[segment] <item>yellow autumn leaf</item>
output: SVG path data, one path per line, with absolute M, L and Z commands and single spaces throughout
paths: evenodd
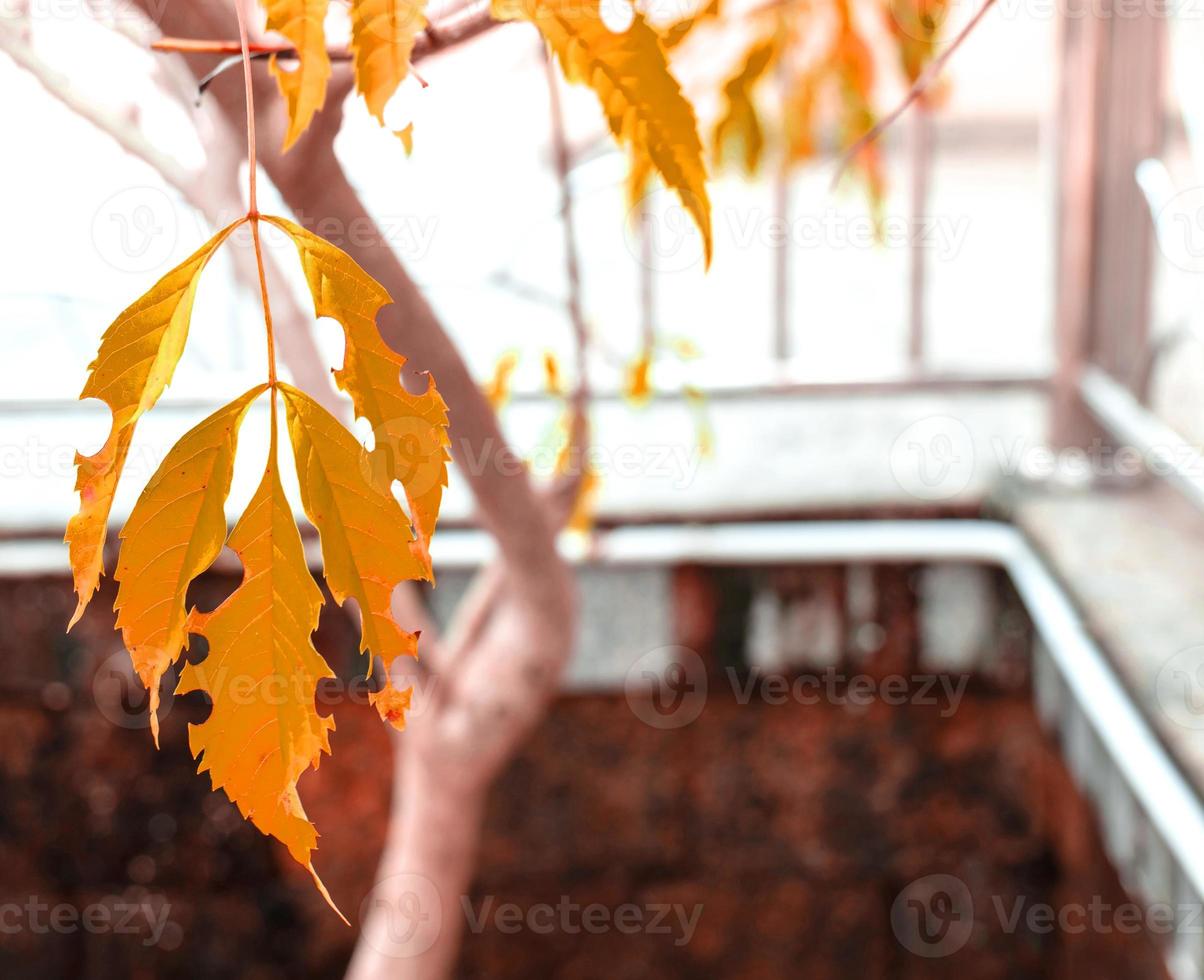
M 394 135 L 400 140 L 407 156 L 411 156 L 413 152 L 413 133 L 414 127 L 413 123 L 410 123 L 400 130 L 395 131 Z
M 350 0 L 351 42 L 357 91 L 362 95 L 370 112 L 383 127 L 385 106 L 409 72 L 410 60 L 416 37 L 426 27 L 425 0 Z M 408 136 L 403 139 L 409 149 Z
M 550 396 L 563 397 L 565 393 L 559 362 L 554 353 L 546 350 L 543 355 L 543 363 L 545 382 L 545 390 Z
M 706 184 L 707 174 L 694 111 L 670 70 L 660 38 L 638 10 L 626 31 L 614 32 L 602 20 L 599 0 L 492 0 L 493 16 L 500 20 L 528 19 L 535 24 L 558 59 L 568 81 L 590 85 L 598 97 L 613 136 L 622 145 L 647 158 L 669 188 L 674 191 L 702 233 L 708 266 L 712 251 L 711 208 Z
M 407 360 L 384 343 L 374 321 L 381 307 L 392 301 L 384 288 L 358 266 L 351 257 L 327 241 L 280 217 L 263 217 L 287 233 L 297 248 L 318 316 L 335 318 L 343 326 L 346 344 L 343 366 L 334 373 L 337 385 L 351 397 L 356 414 L 366 419 L 373 429 L 375 444 L 369 459 L 378 481 L 386 491 L 394 479 L 401 483 L 408 501 L 416 535 L 414 548 L 431 578 L 429 547 L 447 478 L 448 450 L 447 409 L 431 378 L 423 395 L 409 394 L 401 384 L 400 373 Z
M 764 134 L 753 97 L 753 90 L 774 60 L 776 53 L 776 43 L 771 39 L 758 42 L 748 52 L 740 69 L 724 86 L 725 109 L 714 130 L 713 143 L 716 160 L 722 162 L 731 149 L 738 150 L 744 170 L 751 175 L 757 172 L 764 146 Z
M 394 689 L 390 677 L 392 663 L 400 656 L 416 656 L 417 636 L 400 628 L 391 614 L 391 596 L 400 582 L 428 577 L 426 567 L 410 548 L 412 537 L 403 511 L 388 489 L 372 478 L 369 456 L 351 433 L 313 399 L 292 386 L 281 384 L 304 510 L 319 534 L 326 582 L 338 604 L 355 597 L 361 616 L 361 651 L 381 658 L 386 686 L 371 698 L 383 717 L 398 729 L 403 728 L 407 692 Z
M 600 477 L 594 469 L 587 466 L 581 476 L 581 480 L 573 506 L 564 528 L 573 533 L 584 535 L 589 533 L 594 528 L 596 509 L 596 502 L 601 483 Z
M 794 165 L 812 158 L 816 152 L 816 143 L 814 133 L 817 103 L 815 86 L 811 77 L 806 75 L 795 81 L 786 96 L 785 128 L 786 152 L 788 161 Z
M 694 30 L 699 24 L 720 18 L 721 10 L 719 0 L 711 0 L 705 7 L 696 13 L 675 22 L 661 32 L 662 42 L 666 50 L 671 50 L 683 42 Z
M 266 29 L 282 34 L 292 43 L 297 53 L 297 64 L 293 70 L 285 70 L 273 55 L 269 68 L 287 105 L 289 119 L 282 149 L 287 151 L 308 127 L 315 113 L 323 108 L 331 67 L 325 36 L 325 19 L 330 0 L 260 0 L 267 14 Z
M 564 526 L 567 531 L 578 534 L 587 534 L 593 529 L 596 499 L 601 485 L 601 478 L 591 462 L 587 451 L 589 423 L 587 418 L 576 415 L 579 409 L 569 403 L 556 421 L 554 439 L 558 446 L 553 472 L 557 478 L 576 477 L 575 494 Z
M 309 871 L 320 891 L 333 908 L 333 902 L 313 867 L 311 854 L 317 845 L 317 831 L 306 815 L 297 790 L 298 779 L 309 769 L 318 767 L 322 752 L 330 753 L 329 734 L 335 727 L 333 718 L 318 715 L 314 696 L 320 678 L 335 676 L 312 644 L 311 636 L 318 624 L 323 597 L 308 571 L 300 536 L 278 475 L 276 436 L 273 430 L 268 463 L 260 485 L 228 540 L 244 566 L 243 582 L 218 608 L 208 613 L 191 610 L 186 625 L 187 631 L 205 636 L 210 651 L 202 662 L 183 667 L 176 693 L 205 692 L 213 704 L 205 722 L 189 726 L 189 747 L 200 763 L 198 772 L 209 772 L 214 790 L 221 789 L 262 832 L 284 842 L 294 859 Z
M 653 392 L 650 380 L 650 374 L 652 363 L 652 353 L 650 349 L 645 349 L 631 362 L 626 366 L 623 393 L 626 400 L 634 407 L 641 407 L 647 404 L 651 399 Z
M 873 129 L 877 119 L 873 103 L 875 83 L 875 65 L 873 53 L 868 41 L 859 31 L 851 0 L 835 0 L 834 9 L 837 15 L 837 30 L 831 54 L 829 67 L 841 104 L 839 123 L 841 144 L 845 149 L 852 147 L 860 138 Z M 854 163 L 865 183 L 875 227 L 875 235 L 880 238 L 886 187 L 885 171 L 879 142 L 869 142 L 856 153 Z
M 651 161 L 638 147 L 631 150 L 625 186 L 626 200 L 632 221 L 642 220 L 644 204 L 644 200 L 648 194 L 653 168 Z
M 519 355 L 513 351 L 508 351 L 501 356 L 495 366 L 493 375 L 484 390 L 485 396 L 494 412 L 499 412 L 509 402 L 513 374 L 519 362 Z
M 117 623 L 137 674 L 149 693 L 151 729 L 157 745 L 159 730 L 157 715 L 160 679 L 187 646 L 185 598 L 190 583 L 213 563 L 225 542 L 227 529 L 224 506 L 230 487 L 239 427 L 252 401 L 267 388 L 261 384 L 208 417 L 179 439 L 143 491 L 121 533 L 122 543 L 115 576 L 119 586 L 115 607 Z
M 112 411 L 111 431 L 102 448 L 90 458 L 76 453 L 77 476 L 76 489 L 80 495 L 80 512 L 69 521 L 66 534 L 78 603 L 68 628 L 77 622 L 97 588 L 103 572 L 103 552 L 111 506 L 138 419 L 155 404 L 169 383 L 185 346 L 195 294 L 202 271 L 212 255 L 242 220 L 225 227 L 190 257 L 163 277 L 143 296 L 121 313 L 106 331 L 80 398 L 100 398 Z

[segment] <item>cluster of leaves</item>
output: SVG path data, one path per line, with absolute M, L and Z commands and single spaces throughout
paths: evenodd
M 818 153 L 826 127 L 834 124 L 838 149 L 850 149 L 875 126 L 880 116 L 875 106 L 876 65 L 868 34 L 853 0 L 833 0 L 819 5 L 796 0 L 777 0 L 740 15 L 741 26 L 749 37 L 732 73 L 722 82 L 721 109 L 709 141 L 716 166 L 734 161 L 749 175 L 759 174 L 764 164 L 769 132 L 780 138 L 780 159 L 791 168 L 813 160 Z M 948 0 L 889 0 L 867 6 L 881 19 L 906 82 L 913 85 L 936 53 L 948 7 Z M 674 48 L 692 35 L 729 31 L 733 26 L 714 0 L 697 15 L 670 26 L 662 35 L 666 48 Z M 880 215 L 886 186 L 883 161 L 876 142 L 860 146 L 852 163 L 862 177 L 873 211 Z M 647 169 L 637 155 L 632 161 L 629 195 L 637 201 L 646 190 Z M 772 87 L 778 125 L 767 125 L 760 95 L 764 89 Z
M 257 248 L 260 221 L 277 226 L 295 243 L 319 317 L 335 317 L 344 327 L 347 353 L 335 380 L 375 433 L 370 451 L 309 395 L 276 379 L 273 363 L 267 380 L 209 416 L 180 439 L 146 486 L 123 529 L 117 565 L 117 622 L 139 678 L 149 691 L 152 733 L 158 743 L 159 688 L 195 634 L 208 640 L 208 657 L 181 670 L 177 691 L 204 691 L 214 704 L 208 720 L 190 730 L 190 748 L 212 779 L 262 831 L 280 839 L 317 880 L 311 857 L 318 836 L 300 804 L 296 782 L 327 753 L 334 720 L 316 713 L 314 690 L 331 671 L 311 643 L 322 603 L 278 472 L 277 403 L 283 401 L 304 511 L 319 534 L 326 584 L 338 604 L 352 596 L 361 612 L 361 648 L 382 663 L 384 682 L 371 698 L 384 719 L 402 729 L 411 693 L 392 686 L 389 668 L 397 657 L 416 654 L 418 636 L 402 629 L 390 615 L 391 593 L 402 580 L 433 579 L 429 546 L 446 480 L 448 412 L 432 381 L 424 395 L 410 395 L 399 383 L 404 360 L 383 343 L 374 320 L 389 295 L 340 250 L 286 219 L 249 214 L 221 231 L 121 314 L 106 332 L 80 398 L 99 398 L 113 411 L 110 434 L 97 454 L 77 457 L 80 508 L 66 532 L 78 600 L 73 626 L 100 585 L 110 511 L 138 422 L 166 390 L 185 347 L 197 285 L 209 260 L 241 225 L 251 224 Z M 638 13 L 625 33 L 606 28 L 598 4 L 576 0 L 496 0 L 492 13 L 499 20 L 527 19 L 539 28 L 569 79 L 587 84 L 598 94 L 614 137 L 643 157 L 678 192 L 710 245 L 710 217 L 703 152 L 693 111 L 669 70 L 661 40 Z M 415 39 L 426 24 L 424 0 L 349 0 L 356 87 L 383 126 L 385 106 L 408 75 Z M 288 109 L 285 150 L 294 144 L 324 104 L 331 68 L 324 28 L 330 0 L 262 0 L 268 27 L 293 43 L 297 64 L 287 71 L 273 58 L 269 66 Z M 240 427 L 251 405 L 267 392 L 271 410 L 270 450 L 262 481 L 228 538 L 225 515 Z M 244 565 L 244 581 L 219 608 L 205 614 L 187 606 L 189 584 L 214 563 L 226 542 Z M 400 483 L 409 515 L 393 490 Z
M 875 66 L 871 49 L 859 26 L 851 0 L 834 0 L 823 8 L 826 24 L 813 8 L 787 3 L 765 8 L 757 18 L 756 28 L 735 72 L 723 85 L 723 111 L 712 133 L 713 152 L 719 163 L 735 158 L 748 174 L 757 174 L 762 164 L 767 132 L 755 95 L 768 78 L 777 79 L 781 118 L 782 156 L 787 166 L 796 166 L 816 156 L 826 106 L 833 105 L 839 144 L 847 148 L 872 128 L 876 120 L 874 105 Z M 885 188 L 883 165 L 877 145 L 871 143 L 860 150 L 854 163 L 863 177 L 873 209 L 880 210 Z
M 315 687 L 332 672 L 311 642 L 324 598 L 313 578 L 278 468 L 277 409 L 283 401 L 303 510 L 318 533 L 327 588 L 339 605 L 354 597 L 361 617 L 361 650 L 381 663 L 383 682 L 371 699 L 386 722 L 403 729 L 411 692 L 393 687 L 389 668 L 399 656 L 416 656 L 418 637 L 393 621 L 392 591 L 405 580 L 433 580 L 430 545 L 447 476 L 447 410 L 432 381 L 423 395 L 408 394 L 399 381 L 405 360 L 384 344 L 374 321 L 389 295 L 341 250 L 284 218 L 262 215 L 251 212 L 222 230 L 121 314 L 106 331 L 80 398 L 100 398 L 113 412 L 110 433 L 97 454 L 77 457 L 80 510 L 66 530 L 77 595 L 73 626 L 100 585 L 111 506 L 138 422 L 167 388 L 185 347 L 196 290 L 207 263 L 239 227 L 250 224 L 258 253 L 260 222 L 272 224 L 294 242 L 319 317 L 334 317 L 345 330 L 345 357 L 334 379 L 375 435 L 370 450 L 308 394 L 277 379 L 270 355 L 268 379 L 218 410 L 181 437 L 148 483 L 124 527 L 115 575 L 117 625 L 150 698 L 151 728 L 157 744 L 160 683 L 198 634 L 208 642 L 208 657 L 181 669 L 177 691 L 205 691 L 214 706 L 206 722 L 190 728 L 190 748 L 212 780 L 258 828 L 282 841 L 330 901 L 311 863 L 317 837 L 298 796 L 297 781 L 329 751 L 334 720 L 316 713 Z M 631 192 L 641 194 L 653 173 L 676 195 L 702 233 L 708 264 L 713 251 L 706 157 L 695 114 L 669 67 L 669 54 L 702 24 L 722 22 L 717 0 L 667 29 L 656 29 L 638 9 L 622 31 L 604 24 L 599 0 L 491 0 L 495 20 L 527 20 L 537 27 L 568 80 L 589 86 L 597 94 L 610 132 L 632 159 Z M 837 92 L 846 143 L 872 126 L 873 62 L 847 0 L 831 0 L 836 24 L 819 56 L 801 57 L 806 25 L 785 0 L 755 15 L 755 38 L 724 90 L 726 108 L 711 141 L 720 160 L 736 145 L 747 170 L 758 169 L 765 140 L 753 90 L 775 67 L 787 78 L 785 114 L 789 161 L 814 154 L 816 109 L 826 86 Z M 407 77 L 416 38 L 426 25 L 425 0 L 349 0 L 355 85 L 375 118 L 385 126 L 385 107 Z M 285 148 L 292 146 L 324 104 L 331 66 L 324 33 L 329 0 L 262 0 L 268 27 L 294 44 L 297 66 L 287 72 L 273 58 L 270 68 L 288 108 Z M 249 506 L 228 535 L 225 514 L 240 428 L 254 402 L 267 393 L 271 416 L 268 462 Z M 189 584 L 211 566 L 227 543 L 244 565 L 244 579 L 224 603 L 210 613 L 187 607 Z M 902 0 L 920 27 L 901 31 L 899 42 L 905 73 L 914 78 L 931 55 L 943 0 Z M 627 396 L 636 406 L 649 400 L 651 344 L 628 369 Z M 858 159 L 875 196 L 881 196 L 881 165 L 872 145 Z M 585 527 L 597 477 L 589 473 L 570 526 Z M 492 384 L 491 400 L 501 405 L 514 363 L 506 361 Z M 557 367 L 547 363 L 548 389 L 564 397 Z M 574 443 L 566 427 L 561 454 L 566 461 Z M 271 325 L 264 282 L 265 324 L 271 353 Z M 410 146 L 410 128 L 396 134 Z
M 284 218 L 250 215 L 227 227 L 159 281 L 107 328 L 81 397 L 102 399 L 112 410 L 111 432 L 95 456 L 77 456 L 80 509 L 66 531 L 78 600 L 74 625 L 99 585 L 110 510 L 137 423 L 164 393 L 185 347 L 196 289 L 206 264 L 241 224 L 262 221 L 281 229 L 296 246 L 318 317 L 333 317 L 345 330 L 345 358 L 334 377 L 360 416 L 372 424 L 375 442 L 370 452 L 333 416 L 305 392 L 271 377 L 210 415 L 176 442 L 146 486 L 123 527 L 117 566 L 117 623 L 138 675 L 149 692 L 152 733 L 158 743 L 159 688 L 164 675 L 188 648 L 192 633 L 208 640 L 208 657 L 181 670 L 177 692 L 204 691 L 214 705 L 208 720 L 189 729 L 190 749 L 220 788 L 260 830 L 281 840 L 321 887 L 310 858 L 318 837 L 297 796 L 297 779 L 327 752 L 334 720 L 315 711 L 315 686 L 332 672 L 311 642 L 324 598 L 308 571 L 303 545 L 277 469 L 277 399 L 283 400 L 304 513 L 319 533 L 326 585 L 339 605 L 352 596 L 360 609 L 362 650 L 381 662 L 384 681 L 371 698 L 384 720 L 403 729 L 411 692 L 393 687 L 388 671 L 396 657 L 416 655 L 417 635 L 401 629 L 390 613 L 391 594 L 402 580 L 433 579 L 429 547 L 447 477 L 447 410 L 432 381 L 423 395 L 409 394 L 399 380 L 405 360 L 385 345 L 374 323 L 378 310 L 390 300 L 385 290 L 336 247 Z M 271 404 L 270 448 L 262 480 L 227 541 L 244 565 L 244 580 L 212 613 L 187 608 L 188 585 L 214 562 L 228 538 L 224 506 L 229 494 L 240 428 L 252 404 L 267 391 Z M 401 484 L 410 515 L 393 492 Z

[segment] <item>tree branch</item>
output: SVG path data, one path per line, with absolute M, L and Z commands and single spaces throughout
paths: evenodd
M 980 8 L 939 57 L 931 61 L 917 79 L 901 103 L 848 148 L 842 155 L 830 186 L 834 189 L 852 162 L 862 150 L 881 136 L 937 79 L 955 52 L 969 36 L 993 5 L 996 0 L 985 0 Z
M 430 24 L 417 36 L 411 58 L 414 63 L 468 41 L 503 23 L 492 19 L 489 4 L 474 4 L 470 3 Z M 241 48 L 239 40 L 207 40 L 184 37 L 164 36 L 151 43 L 152 50 L 168 53 L 191 54 L 241 55 Z M 298 55 L 295 46 L 282 42 L 260 41 L 248 44 L 249 53 L 256 56 L 274 55 L 284 59 L 296 59 Z M 331 62 L 347 62 L 353 60 L 353 53 L 347 47 L 333 47 L 326 50 Z

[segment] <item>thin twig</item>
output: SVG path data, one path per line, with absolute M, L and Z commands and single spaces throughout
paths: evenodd
M 902 102 L 892 111 L 849 147 L 842 155 L 830 186 L 834 190 L 852 162 L 866 146 L 873 142 L 909 108 L 934 82 L 952 56 L 975 28 L 994 4 L 996 0 L 985 0 L 981 7 L 940 56 L 929 63 L 913 85 Z
M 219 77 L 227 71 L 242 64 L 244 60 L 242 55 L 233 55 L 224 59 L 215 67 L 198 80 L 196 100 L 198 105 L 209 86 Z M 282 53 L 271 51 L 262 51 L 249 53 L 249 60 L 261 60 L 279 55 L 284 58 L 295 57 L 295 49 L 289 48 Z M 410 73 L 419 83 L 423 89 L 429 88 L 429 82 L 410 64 Z
M 274 443 L 277 420 L 277 379 L 274 335 L 259 226 L 259 214 L 257 206 L 257 161 L 254 98 L 246 26 L 241 0 L 234 0 L 243 54 L 246 111 L 248 159 L 248 216 L 251 226 L 266 332 L 267 353 L 271 408 L 272 437 Z
M 182 38 L 164 36 L 151 43 L 151 49 L 158 52 L 192 54 L 213 54 L 234 55 L 242 59 L 243 48 L 240 40 L 209 40 Z M 295 46 L 282 42 L 249 42 L 246 49 L 253 57 L 261 57 L 274 54 L 287 58 L 297 58 L 297 52 Z M 350 60 L 351 54 L 346 48 L 328 50 L 327 54 L 332 60 Z
M 249 46 L 241 0 L 234 0 L 234 5 L 237 16 L 241 47 L 240 51 L 243 67 L 245 90 L 246 125 L 249 170 L 248 185 L 249 214 L 257 216 L 257 173 L 256 140 L 253 83 L 250 66 Z
M 567 283 L 566 308 L 574 334 L 577 374 L 577 390 L 574 395 L 575 407 L 579 410 L 588 395 L 588 380 L 586 366 L 588 342 L 588 330 L 583 312 L 580 264 L 575 231 L 574 204 L 571 182 L 571 155 L 566 136 L 564 119 L 559 90 L 559 81 L 551 53 L 547 52 L 544 58 L 548 88 L 552 143 L 557 175 L 561 192 L 560 214 L 563 234 L 565 269 Z
M 417 36 L 411 57 L 414 62 L 472 39 L 490 29 L 503 23 L 492 18 L 489 3 L 467 5 L 428 27 Z M 154 41 L 151 45 L 152 50 L 163 53 L 233 55 L 242 57 L 241 40 L 211 40 L 165 36 Z M 252 59 L 274 55 L 287 59 L 298 59 L 296 47 L 285 42 L 256 41 L 248 43 L 247 49 Z M 344 47 L 328 48 L 327 54 L 332 62 L 347 62 L 353 60 L 353 52 Z

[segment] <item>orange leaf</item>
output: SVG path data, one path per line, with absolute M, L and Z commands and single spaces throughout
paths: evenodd
M 650 381 L 650 374 L 652 363 L 652 350 L 645 349 L 638 357 L 627 366 L 623 392 L 626 399 L 633 407 L 641 407 L 647 404 L 653 395 L 653 391 Z
M 169 384 L 186 342 L 196 289 L 205 264 L 243 219 L 224 228 L 194 254 L 159 280 L 151 290 L 121 313 L 105 333 L 80 398 L 100 398 L 112 411 L 111 431 L 103 447 L 91 458 L 76 454 L 77 474 L 76 489 L 80 494 L 80 512 L 69 521 L 66 534 L 78 603 L 70 625 L 78 621 L 96 589 L 103 572 L 103 549 L 113 499 L 138 419 L 153 406 Z
M 266 28 L 286 36 L 296 49 L 298 61 L 295 70 L 285 71 L 273 55 L 269 68 L 287 105 L 289 121 L 282 148 L 287 151 L 307 128 L 315 115 L 324 105 L 327 85 L 331 72 L 330 58 L 327 52 L 324 26 L 329 0 L 260 0 L 267 14 Z
M 694 111 L 671 72 L 660 39 L 641 13 L 635 12 L 631 25 L 623 32 L 612 31 L 602 20 L 600 3 L 577 0 L 492 0 L 493 15 L 500 20 L 527 19 L 535 23 L 559 61 L 567 80 L 588 85 L 596 92 L 614 139 L 632 150 L 637 160 L 644 156 L 676 194 L 702 233 L 708 266 L 712 250 L 712 223 L 706 169 Z
M 416 656 L 417 635 L 402 630 L 391 616 L 391 596 L 400 582 L 427 577 L 427 569 L 410 548 L 411 536 L 403 510 L 386 488 L 373 478 L 371 458 L 350 432 L 308 395 L 291 386 L 281 384 L 305 513 L 319 532 L 326 582 L 339 605 L 349 597 L 356 599 L 361 615 L 361 650 L 382 659 L 386 687 L 372 699 L 383 716 L 398 729 L 404 727 L 404 718 L 396 718 L 397 696 L 390 680 L 390 669 L 397 656 Z
M 677 21 L 661 32 L 662 43 L 666 50 L 671 50 L 681 44 L 694 30 L 699 24 L 719 18 L 721 13 L 719 0 L 711 0 L 706 7 L 694 14 Z
M 402 484 L 410 508 L 416 535 L 415 549 L 426 571 L 424 577 L 431 578 L 429 547 L 447 478 L 448 451 L 447 408 L 432 379 L 423 395 L 412 395 L 400 383 L 400 373 L 407 360 L 385 344 L 374 322 L 380 308 L 391 301 L 387 292 L 345 253 L 327 241 L 284 219 L 264 216 L 288 234 L 296 245 L 315 305 L 316 316 L 334 318 L 343 325 L 346 342 L 344 365 L 334 373 L 337 385 L 351 397 L 357 415 L 366 419 L 373 428 L 375 443 L 370 459 L 377 480 L 386 491 L 394 479 Z
M 351 0 L 350 8 L 352 49 L 357 90 L 363 97 L 370 112 L 384 126 L 384 107 L 407 76 L 415 39 L 428 23 L 424 14 L 425 0 Z
M 261 831 L 285 843 L 294 859 L 309 870 L 325 899 L 335 907 L 312 865 L 311 853 L 317 846 L 317 831 L 307 818 L 296 788 L 304 771 L 318 767 L 322 752 L 330 753 L 329 734 L 334 728 L 334 719 L 317 714 L 314 695 L 320 678 L 335 676 L 311 642 L 323 599 L 306 566 L 302 543 L 278 475 L 274 431 L 269 460 L 257 491 L 230 536 L 229 545 L 237 553 L 245 568 L 243 583 L 211 614 L 191 610 L 186 628 L 207 638 L 210 652 L 199 665 L 187 664 L 181 673 L 177 694 L 203 690 L 212 699 L 212 711 L 204 723 L 188 726 L 192 754 L 200 760 L 199 772 L 209 772 L 214 790 L 221 789 Z
M 726 110 L 716 126 L 713 137 L 714 150 L 717 160 L 722 160 L 729 148 L 738 147 L 745 172 L 751 175 L 756 173 L 764 146 L 764 134 L 753 96 L 753 89 L 763 77 L 777 55 L 777 45 L 774 37 L 755 44 L 747 53 L 742 67 L 724 86 Z
M 187 433 L 170 451 L 137 502 L 121 534 L 122 543 L 115 577 L 119 583 L 116 622 L 138 675 L 149 692 L 152 733 L 158 745 L 159 681 L 188 643 L 185 602 L 188 585 L 217 559 L 227 535 L 224 506 L 230 487 L 239 427 L 253 400 L 267 388 L 262 384 L 214 413 Z
M 545 388 L 548 394 L 559 397 L 564 395 L 564 388 L 559 363 L 554 353 L 546 350 L 543 355 L 543 363 L 545 379 Z
M 485 396 L 494 411 L 499 412 L 508 402 L 510 397 L 512 377 L 520 359 L 516 352 L 510 351 L 503 354 L 496 363 L 493 376 L 485 388 Z

